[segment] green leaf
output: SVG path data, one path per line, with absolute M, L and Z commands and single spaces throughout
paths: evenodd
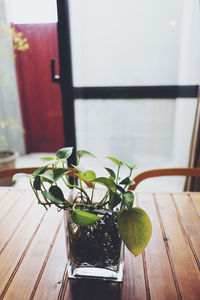
M 119 185 L 116 185 L 117 190 L 118 190 L 123 194 L 127 191 Z
M 59 149 L 56 153 L 56 158 L 59 159 L 65 159 L 63 158 L 67 159 L 71 156 L 73 149 L 73 147 L 67 147 Z
M 109 207 L 112 211 L 114 207 L 118 205 L 121 201 L 122 200 L 120 196 L 117 192 L 114 192 L 110 191 L 109 206 Z
M 52 203 L 59 204 L 68 204 L 70 203 L 66 200 L 65 199 L 61 189 L 57 186 L 52 186 L 49 188 L 49 192 L 45 191 L 42 191 L 42 195 L 46 198 L 50 200 Z
M 53 161 L 51 164 L 53 165 L 51 166 L 55 168 L 60 162 L 60 160 L 56 160 L 58 161 Z M 61 160 L 64 164 L 66 161 L 66 159 Z
M 64 169 L 66 168 L 59 168 L 54 170 L 53 169 L 53 173 L 54 181 L 56 181 L 63 177 L 64 176 L 71 171 Z
M 136 256 L 140 254 L 145 248 L 151 236 L 152 232 L 152 227 L 151 222 L 146 212 L 140 208 L 135 207 L 128 210 L 126 209 L 121 210 L 118 217 L 118 227 L 119 233 L 127 248 Z
M 126 177 L 126 178 L 122 180 L 119 184 L 127 185 L 131 185 L 135 183 L 136 182 L 132 181 L 129 177 Z
M 89 152 L 85 150 L 78 150 L 77 152 L 77 156 L 79 159 L 80 161 L 80 158 L 85 157 L 97 158 L 96 157 L 96 156 Z
M 38 174 L 43 174 L 47 168 L 49 166 L 47 165 L 45 166 L 43 166 L 34 171 L 32 175 L 35 176 L 40 175 Z
M 112 179 L 111 178 L 103 177 L 99 177 L 95 179 L 94 182 L 97 183 L 101 184 L 105 186 L 109 189 L 114 192 L 116 189 L 116 185 Z
M 95 180 L 96 176 L 95 172 L 91 170 L 86 170 L 83 174 L 82 172 L 77 174 L 77 176 L 82 180 L 86 180 L 84 181 L 90 182 Z
M 116 158 L 107 156 L 108 159 L 112 161 L 116 164 L 119 166 L 117 167 L 121 167 L 123 163 L 117 159 Z
M 14 175 L 13 174 L 12 181 L 15 181 L 23 177 L 29 177 L 30 175 L 26 173 L 18 173 Z
M 41 157 L 40 159 L 45 162 L 47 161 L 51 161 L 56 160 L 56 157 Z
M 48 170 L 44 172 L 41 176 L 43 179 L 47 179 L 47 181 L 53 183 L 54 181 L 54 179 L 53 170 Z
M 49 192 L 57 199 L 64 202 L 65 200 L 62 190 L 57 186 L 52 186 L 49 188 Z
M 123 163 L 131 170 L 138 168 L 137 167 L 135 164 L 133 165 L 129 163 L 125 162 Z
M 57 198 L 52 194 L 51 193 L 46 191 L 42 191 L 42 195 L 46 198 L 50 200 L 52 203 L 59 204 L 63 204 L 63 202 Z
M 74 209 L 72 215 L 72 221 L 81 226 L 86 226 L 94 224 L 96 222 L 102 218 L 103 217 L 98 216 L 98 215 L 83 211 L 82 210 Z
M 131 209 L 133 205 L 134 200 L 134 196 L 132 192 L 130 191 L 125 192 L 122 196 L 123 200 L 123 202 L 129 210 L 130 209 Z
M 113 179 L 114 181 L 116 177 L 116 176 L 115 172 L 111 169 L 106 167 L 105 168 Z
M 37 190 L 41 190 L 41 181 L 40 176 L 36 176 L 33 183 L 33 187 Z

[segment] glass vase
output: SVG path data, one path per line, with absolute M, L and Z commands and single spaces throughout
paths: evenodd
M 64 218 L 66 241 L 68 261 L 68 278 L 75 279 L 94 279 L 117 282 L 123 282 L 123 270 L 124 246 L 118 233 L 117 224 L 117 212 L 110 212 L 105 214 L 102 219 L 91 225 L 87 226 L 82 226 L 78 225 L 72 221 L 72 209 L 67 209 L 64 213 Z

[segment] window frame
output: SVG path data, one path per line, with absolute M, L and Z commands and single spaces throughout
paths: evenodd
M 198 92 L 198 85 L 169 85 L 147 86 L 110 86 L 88 87 L 75 87 L 73 84 L 72 65 L 71 43 L 70 31 L 69 0 L 57 0 L 58 20 L 57 26 L 58 34 L 59 63 L 60 75 L 55 75 L 54 68 L 54 61 L 51 66 L 52 74 L 52 81 L 60 84 L 62 98 L 63 116 L 65 145 L 65 147 L 73 146 L 76 151 L 76 134 L 74 101 L 77 99 L 102 99 L 106 101 L 106 99 L 138 99 L 157 98 L 161 99 L 184 98 L 197 98 Z M 74 153 L 69 160 L 69 164 L 76 164 L 75 150 Z

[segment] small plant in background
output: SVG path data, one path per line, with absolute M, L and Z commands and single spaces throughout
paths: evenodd
M 15 28 L 16 27 L 11 27 L 9 31 L 11 37 L 13 41 L 13 48 L 18 51 L 25 51 L 29 49 L 29 46 L 28 39 L 23 37 L 23 33 L 22 32 L 18 32 Z
M 1 24 L 0 27 L 0 36 L 1 40 L 5 40 L 9 37 L 10 37 L 13 43 L 13 46 L 14 50 L 21 51 L 25 51 L 29 49 L 29 45 L 28 40 L 27 38 L 23 37 L 23 33 L 16 30 L 15 26 L 9 27 L 5 24 Z M 5 55 L 6 53 L 6 49 L 4 45 L 2 43 L 1 45 L 1 51 L 0 53 Z
M 128 190 L 128 186 L 134 184 L 131 178 L 135 165 L 124 163 L 116 158 L 110 156 L 106 158 L 114 163 L 115 169 L 104 167 L 109 176 L 98 177 L 94 170 L 84 170 L 81 166 L 81 158 L 86 157 L 96 158 L 90 152 L 83 150 L 76 151 L 77 157 L 77 165 L 72 166 L 72 168 L 68 168 L 67 164 L 67 160 L 72 154 L 73 148 L 67 147 L 57 151 L 55 157 L 43 157 L 42 159 L 45 165 L 39 168 L 32 174 L 14 174 L 13 181 L 25 176 L 29 178 L 30 184 L 35 194 L 39 204 L 43 205 L 47 209 L 53 205 L 60 209 L 66 210 L 70 208 L 72 211 L 72 218 L 73 222 L 82 227 L 90 226 L 98 222 L 107 215 L 114 211 L 118 212 L 117 225 L 118 231 L 120 236 L 129 250 L 136 256 L 144 250 L 151 236 L 152 226 L 149 218 L 146 212 L 142 209 L 137 207 L 133 207 L 134 201 L 134 194 Z M 65 198 L 65 194 L 59 185 L 59 180 L 62 180 L 66 188 L 75 189 L 77 192 L 75 197 L 71 203 Z M 99 184 L 105 188 L 105 194 L 99 202 L 95 202 L 95 187 Z M 127 176 L 124 178 L 120 178 L 120 171 L 122 167 L 127 168 Z M 90 182 L 93 186 L 90 194 L 84 182 Z

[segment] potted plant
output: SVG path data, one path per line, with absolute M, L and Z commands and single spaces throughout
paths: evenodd
M 14 150 L 11 150 L 7 149 L 7 142 L 5 134 L 5 131 L 7 128 L 15 130 L 22 130 L 22 128 L 16 123 L 12 120 L 8 119 L 2 119 L 0 118 L 0 164 L 0 169 L 15 168 L 15 164 L 17 156 L 18 156 L 18 152 Z M 6 178 L 0 180 L 0 185 L 4 186 L 8 186 L 12 184 L 12 178 Z
M 73 165 L 71 169 L 67 167 L 67 160 L 72 154 L 73 148 L 67 147 L 57 151 L 55 157 L 42 157 L 45 165 L 39 168 L 32 174 L 17 174 L 12 178 L 15 180 L 26 175 L 29 178 L 30 184 L 39 203 L 47 209 L 54 205 L 60 210 L 64 210 L 65 218 L 66 240 L 69 260 L 68 265 L 68 274 L 69 278 L 85 278 L 85 277 L 116 281 L 122 281 L 123 275 L 123 264 L 122 260 L 123 248 L 123 244 L 136 256 L 142 252 L 146 246 L 151 236 L 152 226 L 149 218 L 146 212 L 142 209 L 137 207 L 133 207 L 134 201 L 134 194 L 126 189 L 131 184 L 135 183 L 130 179 L 135 166 L 121 161 L 113 157 L 106 157 L 114 164 L 114 169 L 104 167 L 109 176 L 102 177 L 98 177 L 93 170 L 83 170 L 81 166 L 81 159 L 84 157 L 90 157 L 95 158 L 95 156 L 88 151 L 82 150 L 77 150 L 77 166 Z M 128 174 L 125 178 L 120 178 L 120 172 L 122 167 L 127 168 Z M 65 193 L 66 188 L 72 189 L 70 197 L 66 198 Z M 96 198 L 100 190 L 103 191 L 103 196 L 99 199 Z M 92 188 L 88 189 L 85 185 L 86 182 L 92 184 Z M 102 185 L 104 190 L 97 188 L 97 185 Z M 63 188 L 59 187 L 60 179 L 63 184 Z

